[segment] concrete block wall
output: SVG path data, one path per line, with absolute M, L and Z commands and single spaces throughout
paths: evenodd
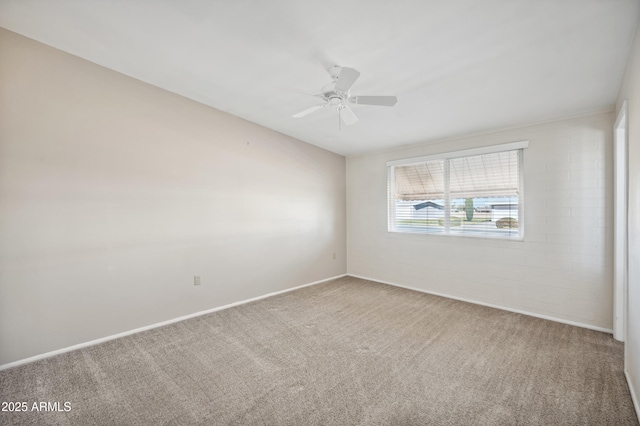
M 612 330 L 612 268 L 613 214 L 612 111 L 491 133 L 431 143 L 403 149 L 347 158 L 347 207 L 348 273 L 354 275 L 532 314 L 602 330 Z M 529 139 L 529 146 L 524 152 L 524 241 L 511 241 L 482 238 L 394 233 L 387 232 L 387 161 L 512 142 Z

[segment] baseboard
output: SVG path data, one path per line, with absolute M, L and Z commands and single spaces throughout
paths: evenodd
M 0 365 L 0 371 L 30 363 L 64 353 L 92 346 L 119 338 L 182 321 L 233 307 L 252 302 L 300 289 L 329 281 L 347 276 L 347 274 L 340 275 L 309 283 L 287 289 L 274 292 L 248 299 L 190 314 L 165 321 L 138 328 L 82 343 L 38 355 L 9 363 Z
M 626 369 L 625 369 L 624 373 L 628 386 L 631 396 L 632 401 L 634 405 L 638 419 L 640 420 L 640 404 L 637 398 L 637 395 L 634 389 L 632 382 Z
M 530 316 L 562 323 L 607 333 L 613 334 L 613 330 L 582 323 L 540 314 L 527 311 L 488 303 L 471 299 L 464 298 L 448 294 L 430 291 L 386 281 L 352 274 L 345 274 L 352 277 L 381 283 L 397 287 L 415 291 L 461 301 L 480 305 L 498 309 Z

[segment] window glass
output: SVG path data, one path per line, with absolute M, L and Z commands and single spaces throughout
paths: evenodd
M 478 155 L 449 158 L 398 165 L 389 167 L 389 232 L 433 233 L 447 235 L 481 236 L 514 239 L 522 239 L 523 231 L 521 212 L 522 206 L 521 160 L 522 149 Z

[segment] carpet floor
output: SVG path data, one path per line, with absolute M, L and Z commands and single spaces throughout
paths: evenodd
M 639 425 L 623 373 L 623 345 L 604 333 L 353 278 L 346 277 L 93 346 L 0 372 L 0 401 L 27 403 L 27 412 L 0 412 L 1 425 L 483 425 Z M 42 402 L 44 410 L 32 410 Z

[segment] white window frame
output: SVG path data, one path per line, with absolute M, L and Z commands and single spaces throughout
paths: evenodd
M 448 160 L 459 158 L 510 151 L 521 150 L 519 158 L 518 211 L 518 236 L 509 236 L 486 234 L 477 235 L 469 234 L 450 233 L 450 195 L 448 181 L 445 187 L 444 201 L 445 205 L 444 220 L 444 232 L 435 234 L 416 232 L 417 233 L 427 235 L 478 238 L 501 239 L 512 241 L 524 241 L 524 204 L 523 159 L 524 149 L 528 147 L 529 141 L 514 142 L 478 148 L 456 151 L 390 161 L 386 162 L 388 179 L 388 195 L 387 199 L 388 211 L 388 232 L 401 233 L 412 233 L 397 230 L 395 222 L 396 217 L 395 204 L 395 167 L 437 160 Z M 449 162 L 445 161 L 445 179 L 449 180 Z

